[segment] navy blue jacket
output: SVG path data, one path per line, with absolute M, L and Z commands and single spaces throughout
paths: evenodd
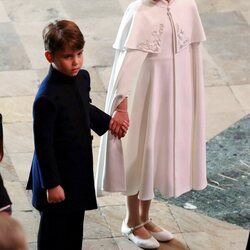
M 90 78 L 87 70 L 81 70 L 76 77 L 69 77 L 54 69 L 51 65 L 48 75 L 43 81 L 36 96 L 33 107 L 33 117 L 34 143 L 35 148 L 27 189 L 32 189 L 32 203 L 34 207 L 40 211 L 73 212 L 79 212 L 85 210 L 94 209 L 97 207 L 94 186 L 93 168 L 92 141 L 91 129 L 95 131 L 98 135 L 102 135 L 108 130 L 111 117 L 93 105 L 89 96 L 90 86 Z M 47 203 L 46 190 L 57 186 L 61 185 L 65 192 L 65 201 L 55 204 Z

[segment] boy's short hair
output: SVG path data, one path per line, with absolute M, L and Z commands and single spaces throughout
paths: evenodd
M 52 22 L 46 26 L 43 30 L 43 37 L 45 50 L 49 51 L 53 54 L 58 51 L 63 49 L 67 46 L 73 50 L 75 51 L 80 50 L 84 47 L 85 41 L 82 33 L 78 26 L 73 22 L 68 20 L 54 20 L 56 21 Z

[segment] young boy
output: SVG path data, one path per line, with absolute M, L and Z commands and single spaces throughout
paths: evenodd
M 83 62 L 83 56 L 84 38 L 79 28 L 73 21 L 61 20 L 49 24 L 43 31 L 43 35 L 45 50 L 45 57 L 51 65 L 48 74 L 41 84 L 35 99 L 33 109 L 33 125 L 35 150 L 27 189 L 32 189 L 33 193 L 32 202 L 34 207 L 40 211 L 41 216 L 38 237 L 38 250 L 81 250 L 82 246 L 84 211 L 97 208 L 93 175 L 92 141 L 91 128 L 99 135 L 104 134 L 109 128 L 111 117 L 91 104 L 91 100 L 89 96 L 90 86 L 90 78 L 87 71 L 81 69 Z M 118 132 L 113 132 L 119 137 L 124 136 L 128 126 L 125 122 L 123 129 Z
M 9 196 L 5 187 L 2 179 L 1 174 L 0 175 L 0 212 L 4 212 L 10 214 L 11 214 L 11 204 L 12 204 Z M 3 133 L 2 120 L 2 116 L 0 113 L 0 161 L 1 163 L 4 154 L 3 147 Z

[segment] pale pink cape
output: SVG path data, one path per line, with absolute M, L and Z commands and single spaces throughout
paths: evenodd
M 148 200 L 154 198 L 154 188 L 158 189 L 162 195 L 169 197 L 178 196 L 193 189 L 200 190 L 207 186 L 206 168 L 205 121 L 204 98 L 204 88 L 201 56 L 200 51 L 200 42 L 205 40 L 205 36 L 196 5 L 194 0 L 171 0 L 169 4 L 163 0 L 156 3 L 149 0 L 138 0 L 130 4 L 122 20 L 114 46 L 116 54 L 108 90 L 106 105 L 106 112 L 112 114 L 117 106 L 125 96 L 128 96 L 130 115 L 130 128 L 125 140 L 121 141 L 115 138 L 109 133 L 102 137 L 101 142 L 97 168 L 96 185 L 98 196 L 104 195 L 103 191 L 112 192 L 122 192 L 129 196 L 138 193 L 139 199 Z

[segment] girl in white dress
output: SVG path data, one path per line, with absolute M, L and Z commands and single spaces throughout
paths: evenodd
M 128 6 L 120 26 L 114 46 L 116 54 L 108 90 L 106 105 L 106 112 L 113 114 L 112 131 L 119 131 L 124 121 L 129 121 L 130 126 L 126 140 L 123 144 L 110 133 L 102 138 L 99 156 L 97 178 L 97 194 L 101 195 L 102 191 L 115 192 L 122 191 L 127 197 L 127 214 L 122 226 L 122 233 L 137 245 L 150 250 L 159 246 L 158 241 L 167 241 L 172 239 L 173 235 L 166 230 L 154 224 L 150 219 L 149 213 L 151 201 L 154 197 L 154 189 L 158 189 L 164 197 L 176 197 L 193 189 L 198 190 L 204 189 L 207 184 L 206 178 L 204 89 L 202 66 L 202 61 L 200 53 L 200 42 L 205 40 L 205 36 L 196 5 L 195 0 L 138 0 L 133 2 Z

